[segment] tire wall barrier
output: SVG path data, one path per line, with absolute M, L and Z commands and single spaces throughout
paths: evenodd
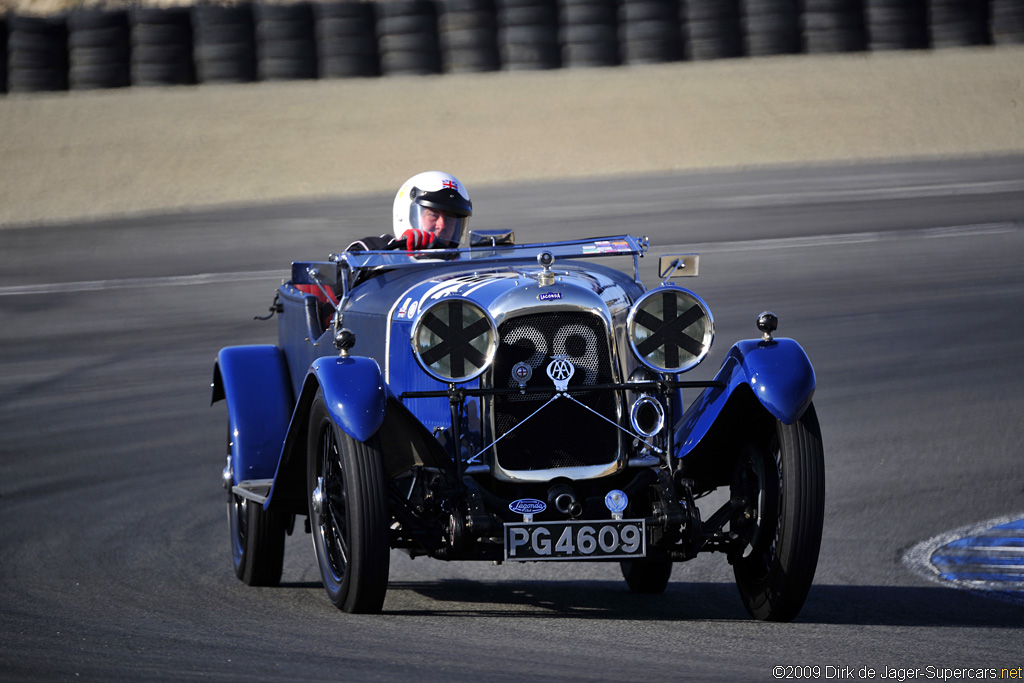
M 0 93 L 5 93 L 7 90 L 7 46 L 8 34 L 6 17 L 0 17 Z
M 320 0 L 282 4 L 262 0 L 229 5 L 200 4 L 192 7 L 81 9 L 46 17 L 12 14 L 0 15 L 0 93 L 306 79 L 592 67 L 804 53 L 824 53 L 1024 44 L 1024 0 L 378 0 Z

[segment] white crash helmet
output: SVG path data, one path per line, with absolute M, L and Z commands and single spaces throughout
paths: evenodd
M 468 220 L 472 213 L 472 205 L 468 193 L 462 184 L 452 175 L 437 171 L 428 171 L 416 175 L 407 180 L 399 190 L 395 198 L 393 208 L 393 225 L 396 238 L 401 238 L 408 229 L 423 229 L 422 216 L 424 209 L 442 212 L 446 215 L 445 239 L 435 238 L 434 248 L 449 248 L 458 246 L 467 234 Z M 447 220 L 454 219 L 453 223 L 454 229 L 448 229 Z

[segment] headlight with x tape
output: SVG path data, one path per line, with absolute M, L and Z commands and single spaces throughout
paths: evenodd
M 652 290 L 639 299 L 630 313 L 627 323 L 631 348 L 640 362 L 659 373 L 673 374 L 687 371 L 700 363 L 710 350 L 714 334 L 714 322 L 708 306 L 695 294 L 685 289 L 670 285 Z
M 413 329 L 412 340 L 414 354 L 418 362 L 429 375 L 443 382 L 461 383 L 474 379 L 486 370 L 493 360 L 498 344 L 497 330 L 493 320 L 484 309 L 469 300 L 458 298 L 445 298 L 423 309 Z

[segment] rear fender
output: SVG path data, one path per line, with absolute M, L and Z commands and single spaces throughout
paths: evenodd
M 716 378 L 723 386 L 706 389 L 687 410 L 674 434 L 677 457 L 684 457 L 696 448 L 716 423 L 730 399 L 741 388 L 748 389 L 766 411 L 785 424 L 792 424 L 798 420 L 810 404 L 816 387 L 815 375 L 809 359 L 800 345 L 792 339 L 779 338 L 771 341 L 743 340 L 733 346 Z M 738 401 L 734 405 L 757 405 L 744 401 Z
M 270 345 L 224 347 L 219 353 L 214 367 L 212 403 L 223 399 L 227 401 L 229 427 L 232 443 L 232 465 L 234 484 L 247 480 L 270 479 L 274 474 L 288 428 L 294 401 L 284 354 L 278 347 Z

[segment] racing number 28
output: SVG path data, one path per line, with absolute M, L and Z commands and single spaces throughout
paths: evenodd
M 549 529 L 542 527 L 533 528 L 532 534 L 529 529 L 518 527 L 511 528 L 509 538 L 509 557 L 515 557 L 518 549 L 525 546 L 531 548 L 536 555 L 545 556 L 556 555 L 575 556 L 595 554 L 599 547 L 603 554 L 614 554 L 618 552 L 632 554 L 639 550 L 642 542 L 642 534 L 639 527 L 630 525 L 624 526 L 620 529 L 613 526 L 603 526 L 599 529 L 586 525 L 578 527 L 568 526 L 563 529 L 557 540 L 552 543 L 552 535 Z

